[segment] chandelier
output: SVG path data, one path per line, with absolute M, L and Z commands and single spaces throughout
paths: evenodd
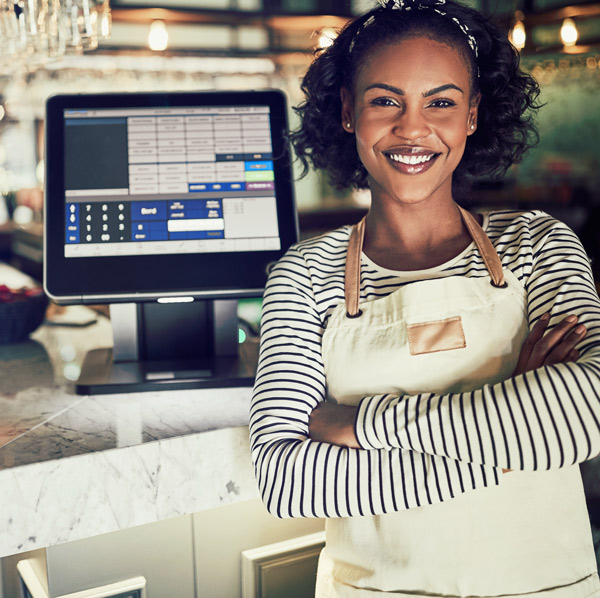
M 41 65 L 67 54 L 81 53 L 86 50 L 92 50 L 97 47 L 99 38 L 106 38 L 110 36 L 112 18 L 108 0 L 20 0 L 0 0 L 0 63 L 6 67 L 30 66 Z

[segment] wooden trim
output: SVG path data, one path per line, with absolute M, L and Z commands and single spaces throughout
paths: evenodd
M 147 23 L 157 19 L 163 20 L 169 23 L 192 24 L 206 24 L 210 25 L 270 27 L 277 30 L 286 31 L 311 31 L 325 27 L 341 28 L 350 20 L 350 16 L 346 17 L 338 15 L 316 14 L 275 14 L 240 11 L 236 12 L 229 11 L 203 10 L 191 8 L 166 8 L 155 6 L 137 6 L 133 4 L 117 4 L 112 6 L 111 13 L 113 22 L 122 22 L 133 23 L 138 22 Z
M 243 551 L 241 555 L 242 561 L 242 598 L 270 598 L 265 593 L 265 589 L 268 585 L 269 578 L 279 567 L 287 567 L 311 559 L 316 559 L 325 545 L 325 531 L 312 534 L 281 542 Z M 293 579 L 290 579 L 290 588 L 295 585 Z

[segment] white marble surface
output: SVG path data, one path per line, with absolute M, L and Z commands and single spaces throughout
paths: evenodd
M 249 455 L 247 427 L 251 388 L 188 390 L 77 397 L 68 378 L 74 378 L 85 353 L 90 348 L 110 345 L 110 325 L 101 315 L 96 324 L 84 327 L 45 326 L 24 343 L 0 347 L 0 557 L 193 512 L 257 496 Z M 64 313 L 63 320 L 84 321 L 87 313 L 74 308 Z

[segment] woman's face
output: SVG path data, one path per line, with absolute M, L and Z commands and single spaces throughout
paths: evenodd
M 370 187 L 375 198 L 383 195 L 399 201 L 414 203 L 434 197 L 451 197 L 452 175 L 463 155 L 467 136 L 473 133 L 472 125 L 476 127 L 478 97 L 471 98 L 469 71 L 461 54 L 451 47 L 426 37 L 416 37 L 376 48 L 368 54 L 358 71 L 353 91 L 342 89 L 342 113 L 344 130 L 355 133 L 358 153 L 369 175 Z

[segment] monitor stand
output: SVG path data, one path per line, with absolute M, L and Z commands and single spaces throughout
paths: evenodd
M 188 303 L 123 303 L 110 305 L 110 314 L 114 340 L 114 349 L 98 349 L 90 351 L 85 358 L 80 376 L 75 385 L 76 394 L 97 394 L 203 388 L 253 386 L 256 370 L 258 343 L 246 342 L 240 345 L 238 339 L 237 300 L 196 300 Z

